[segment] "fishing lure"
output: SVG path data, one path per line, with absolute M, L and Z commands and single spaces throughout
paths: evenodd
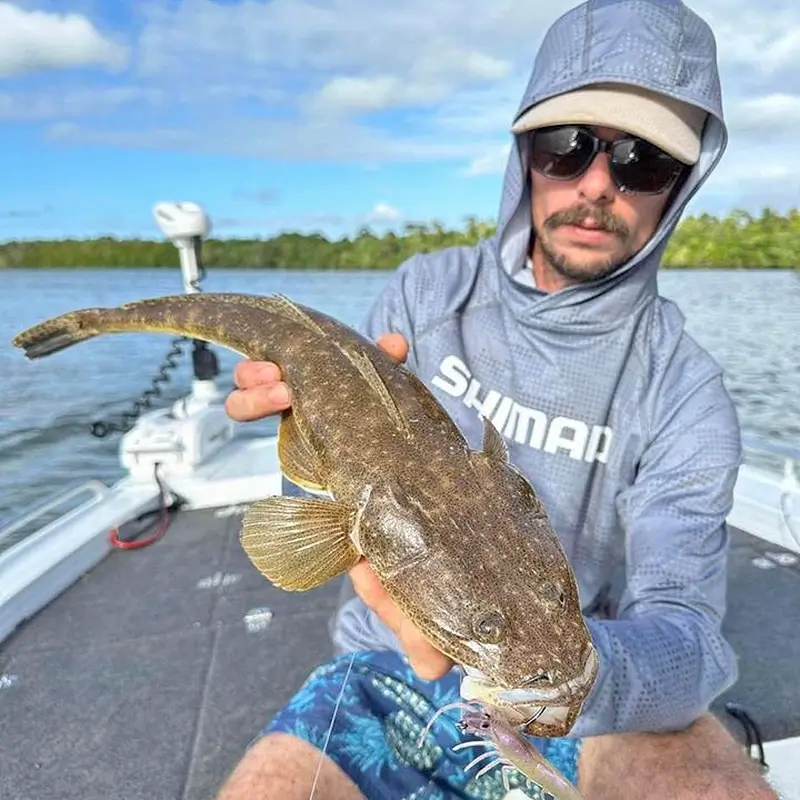
M 477 778 L 499 766 L 506 791 L 510 791 L 508 775 L 514 768 L 530 779 L 555 800 L 586 800 L 579 791 L 522 733 L 519 729 L 503 718 L 501 713 L 491 713 L 477 702 L 456 701 L 445 705 L 435 713 L 424 729 L 418 741 L 420 746 L 436 719 L 450 709 L 460 709 L 462 713 L 458 725 L 462 732 L 475 735 L 477 739 L 460 743 L 453 747 L 454 751 L 485 747 L 486 751 L 475 758 L 465 767 L 466 772 L 484 762 L 477 774 Z

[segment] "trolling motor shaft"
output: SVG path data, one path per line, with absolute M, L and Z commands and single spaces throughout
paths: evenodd
M 200 293 L 199 283 L 205 273 L 202 264 L 202 243 L 211 230 L 211 220 L 200 205 L 190 201 L 181 202 L 161 202 L 155 205 L 153 212 L 154 218 L 164 234 L 178 250 L 185 293 Z M 195 381 L 213 381 L 219 374 L 218 358 L 205 342 L 193 339 L 192 363 Z

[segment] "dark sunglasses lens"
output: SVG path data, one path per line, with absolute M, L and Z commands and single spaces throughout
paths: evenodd
M 588 166 L 594 153 L 592 138 L 579 128 L 569 127 L 558 128 L 544 128 L 537 131 L 531 139 L 531 165 L 537 172 L 554 179 L 569 179 L 577 176 Z
M 682 168 L 681 163 L 658 148 L 641 140 L 634 139 L 617 141 L 612 148 L 611 169 L 616 181 L 622 190 L 638 193 L 660 193 L 669 187 L 679 175 Z

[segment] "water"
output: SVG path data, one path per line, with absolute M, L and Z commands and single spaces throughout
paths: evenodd
M 117 419 L 149 384 L 170 344 L 164 334 L 133 334 L 98 338 L 39 362 L 28 362 L 8 342 L 17 331 L 42 319 L 75 308 L 94 305 L 114 305 L 143 297 L 182 291 L 177 270 L 46 270 L 0 271 L 0 463 L 0 525 L 51 494 L 95 477 L 110 482 L 124 474 L 118 460 L 119 434 L 98 440 L 88 433 L 94 420 Z M 800 280 L 789 271 L 666 271 L 661 278 L 661 293 L 678 302 L 687 318 L 687 329 L 722 365 L 745 432 L 781 441 L 800 443 Z M 202 287 L 209 291 L 283 292 L 354 325 L 360 321 L 367 306 L 389 279 L 390 272 L 312 272 L 223 270 L 210 273 Z M 157 405 L 166 404 L 187 392 L 191 377 L 190 360 L 182 357 Z M 218 349 L 222 378 L 228 383 L 238 356 Z

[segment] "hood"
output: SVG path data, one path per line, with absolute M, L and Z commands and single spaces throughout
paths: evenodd
M 687 204 L 715 168 L 727 145 L 727 131 L 723 117 L 720 82 L 716 61 L 716 40 L 708 24 L 678 0 L 589 0 L 561 16 L 545 34 L 515 120 L 533 106 L 554 95 L 598 83 L 623 83 L 656 91 L 701 108 L 710 114 L 703 133 L 700 158 L 662 218 L 660 225 L 646 246 L 609 276 L 593 282 L 572 286 L 547 294 L 513 277 L 525 271 L 531 233 L 530 214 L 531 193 L 526 151 L 521 145 L 522 137 L 514 134 L 506 171 L 496 233 L 489 243 L 504 274 L 509 304 L 517 316 L 556 323 L 612 326 L 658 293 L 656 275 L 669 238 Z

